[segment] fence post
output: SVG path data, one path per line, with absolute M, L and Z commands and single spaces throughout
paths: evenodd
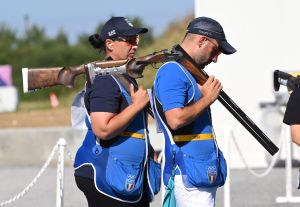
M 57 172 L 57 180 L 56 199 L 56 207 L 63 207 L 64 186 L 64 154 L 66 143 L 65 139 L 64 138 L 60 138 L 58 142 L 58 153 Z

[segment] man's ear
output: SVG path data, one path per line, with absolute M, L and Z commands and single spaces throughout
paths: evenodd
M 207 40 L 207 38 L 203 36 L 199 36 L 197 39 L 199 47 L 201 47 L 203 43 Z

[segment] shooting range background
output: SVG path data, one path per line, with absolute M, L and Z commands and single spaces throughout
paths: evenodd
M 282 1 L 274 0 L 260 1 L 256 0 L 248 1 L 229 0 L 225 1 L 207 0 L 195 0 L 195 6 L 196 16 L 206 15 L 215 18 L 223 25 L 229 42 L 239 51 L 235 54 L 230 56 L 221 55 L 218 63 L 209 65 L 206 70 L 209 74 L 213 74 L 219 78 L 223 84 L 224 90 L 276 144 L 278 140 L 279 132 L 282 122 L 282 116 L 276 108 L 262 109 L 258 106 L 263 102 L 274 102 L 275 98 L 272 83 L 273 70 L 277 69 L 285 71 L 299 70 L 298 52 L 299 44 L 299 33 L 298 23 L 300 14 L 296 14 L 300 5 L 297 1 Z M 31 181 L 47 158 L 58 137 L 67 137 L 67 144 L 73 156 L 81 143 L 84 132 L 74 130 L 67 127 L 53 127 L 49 123 L 57 124 L 64 119 L 70 117 L 69 111 L 60 112 L 60 108 L 55 110 L 43 112 L 43 121 L 48 123 L 47 128 L 5 129 L 0 129 L 1 145 L 1 169 L 0 180 L 3 186 L 0 190 L 0 201 L 6 200 L 21 190 Z M 275 168 L 269 175 L 262 179 L 258 179 L 245 170 L 231 170 L 232 206 L 275 206 L 275 197 L 284 195 L 284 168 Z M 224 138 L 226 127 L 233 127 L 238 144 L 251 167 L 265 167 L 270 159 L 269 155 L 252 136 L 217 100 L 212 108 L 213 112 L 213 120 L 220 147 L 224 149 L 225 142 Z M 12 206 L 39 206 L 42 202 L 44 206 L 53 206 L 55 202 L 55 196 L 56 156 L 54 161 L 31 191 Z M 66 154 L 65 199 L 64 206 L 86 206 L 86 201 L 83 195 L 77 188 L 73 179 L 73 173 L 72 162 Z M 245 168 L 234 146 L 231 146 L 231 168 Z M 36 112 L 22 113 L 22 117 L 32 126 L 32 117 L 37 117 Z M 298 173 L 298 169 L 294 169 L 293 176 L 293 189 L 295 194 L 299 194 L 295 186 Z M 223 206 L 222 187 L 218 193 L 216 207 Z M 153 138 L 163 139 L 155 134 L 155 129 L 152 124 L 150 128 Z M 160 206 L 161 194 L 159 194 L 152 206 Z M 298 204 L 276 204 L 276 206 L 298 206 Z M 281 94 L 287 95 L 286 87 L 281 86 Z M 161 143 L 154 143 L 157 150 L 163 148 Z M 7 121 L 6 114 L 0 114 L 1 118 Z M 155 14 L 155 16 L 163 19 L 166 17 Z M 186 28 L 186 24 L 183 25 L 182 32 Z M 154 10 L 148 9 L 152 14 Z M 284 153 L 284 148 L 279 150 Z M 79 22 L 75 20 L 77 27 Z M 36 103 L 33 108 L 40 104 Z M 186 4 L 185 0 L 182 4 Z
M 300 2 L 296 0 L 255 0 L 249 1 L 229 0 L 225 1 L 211 0 L 195 0 L 195 16 L 208 16 L 213 18 L 220 22 L 225 32 L 228 42 L 234 46 L 237 50 L 235 54 L 227 56 L 223 55 L 219 56 L 218 63 L 207 66 L 206 69 L 207 73 L 215 75 L 223 83 L 223 89 L 232 99 L 266 134 L 277 145 L 282 122 L 284 107 L 270 107 L 260 108 L 261 103 L 275 103 L 275 96 L 282 96 L 286 99 L 289 95 L 285 86 L 281 86 L 280 92 L 275 93 L 273 87 L 273 73 L 276 69 L 288 72 L 300 70 L 299 54 L 298 49 L 300 45 L 300 29 L 299 25 L 300 15 L 299 11 L 300 6 Z M 224 135 L 227 128 L 232 128 L 241 150 L 247 160 L 249 165 L 255 167 L 262 167 L 267 165 L 267 161 L 270 157 L 267 152 L 256 140 L 223 106 L 220 102 L 216 101 L 212 107 L 213 120 L 220 147 L 224 147 Z M 231 147 L 231 167 L 244 167 L 237 153 L 235 147 Z M 294 144 L 294 158 L 299 159 L 299 149 Z M 284 158 L 284 151 L 283 147 L 279 152 Z

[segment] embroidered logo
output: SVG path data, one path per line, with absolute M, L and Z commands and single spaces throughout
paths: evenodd
M 116 34 L 116 31 L 114 30 L 112 30 L 107 33 L 109 34 L 107 35 L 112 36 Z
M 128 193 L 129 191 L 130 193 L 131 189 L 132 191 L 135 185 L 135 176 L 130 174 L 128 174 L 125 182 L 125 188 Z
M 216 181 L 217 177 L 217 171 L 216 166 L 210 166 L 207 168 L 207 172 L 208 180 L 210 183 L 214 183 Z

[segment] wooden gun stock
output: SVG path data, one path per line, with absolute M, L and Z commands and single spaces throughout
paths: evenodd
M 42 68 L 38 68 L 32 69 L 24 68 L 22 69 L 23 81 L 23 88 L 24 92 L 27 92 L 40 89 L 45 88 L 51 87 L 57 85 L 64 85 L 68 87 L 69 88 L 73 88 L 74 84 L 74 80 L 76 76 L 85 72 L 84 67 L 84 65 L 80 65 L 82 66 L 66 68 L 64 67 Z
M 23 82 L 23 89 L 25 93 L 27 92 L 50 87 L 58 85 L 64 85 L 69 88 L 74 88 L 74 83 L 75 77 L 81 74 L 86 74 L 88 84 L 92 84 L 94 78 L 98 75 L 121 74 L 126 73 L 133 78 L 139 78 L 143 77 L 142 73 L 146 65 L 154 63 L 160 63 L 176 59 L 178 54 L 173 54 L 164 50 L 152 54 L 141 57 L 135 58 L 129 60 L 103 61 L 96 61 L 85 65 L 81 65 L 76 67 L 63 67 L 41 68 L 22 68 Z
M 258 127 L 237 105 L 222 89 L 221 91 L 218 98 L 218 99 L 233 116 L 244 126 L 271 155 L 274 155 L 279 149 Z M 197 65 L 191 57 L 178 45 L 177 44 L 174 48 L 176 54 L 176 52 L 180 53 L 181 57 L 181 58 L 177 60 L 177 61 L 185 67 L 195 78 L 200 85 L 203 85 L 209 77 L 207 73 L 203 70 L 198 68 Z
M 63 85 L 69 88 L 74 88 L 74 81 L 77 76 L 86 73 L 86 65 L 82 65 L 74 67 L 60 67 L 38 68 L 22 68 L 23 84 L 23 89 L 24 93 L 50 87 L 58 85 Z M 96 67 L 111 67 L 118 66 L 122 65 L 128 61 L 126 60 L 120 60 L 118 61 L 95 61 L 91 63 Z

